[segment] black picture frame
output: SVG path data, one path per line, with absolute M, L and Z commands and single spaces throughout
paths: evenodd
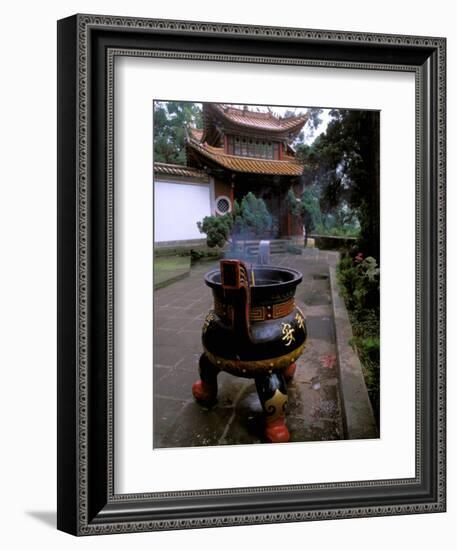
M 83 535 L 403 514 L 445 511 L 445 127 L 446 94 L 445 81 L 446 40 L 442 38 L 148 19 L 94 15 L 75 15 L 58 21 L 58 529 L 72 534 Z M 416 474 L 415 478 L 333 483 L 163 493 L 117 495 L 113 487 L 113 216 L 112 134 L 113 58 L 128 51 L 132 55 L 155 55 L 179 58 L 308 65 L 414 72 L 416 81 L 416 346 Z

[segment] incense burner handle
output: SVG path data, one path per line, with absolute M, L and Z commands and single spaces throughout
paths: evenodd
M 231 259 L 229 260 L 220 260 L 221 284 L 226 298 L 233 308 L 233 330 L 241 343 L 251 343 L 250 324 L 250 315 L 251 293 L 249 273 L 244 261 Z

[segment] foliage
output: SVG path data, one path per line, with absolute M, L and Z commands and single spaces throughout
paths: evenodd
M 379 270 L 376 260 L 372 257 L 365 258 L 359 253 L 354 259 L 350 256 L 343 257 L 338 266 L 338 276 L 342 289 L 343 296 L 349 309 L 362 311 L 366 309 L 373 309 L 379 311 Z
M 199 260 L 205 257 L 205 253 L 203 250 L 195 249 L 191 249 L 190 251 L 191 261 L 194 262 Z
M 313 133 L 316 131 L 320 124 L 321 124 L 322 120 L 321 116 L 323 112 L 323 109 L 319 108 L 312 107 L 307 110 L 308 117 L 307 128 Z
M 156 162 L 172 163 L 186 165 L 186 159 L 185 140 L 186 130 L 186 126 L 191 125 L 197 127 L 202 127 L 202 110 L 199 103 L 169 101 L 165 102 L 159 101 L 154 103 L 154 158 Z
M 305 228 L 305 246 L 306 246 L 309 233 L 321 222 L 321 213 L 319 205 L 319 200 L 313 189 L 309 188 L 305 188 L 304 192 L 299 199 L 291 188 L 286 195 L 286 203 L 292 215 L 299 217 Z
M 235 249 L 237 240 L 263 236 L 271 229 L 272 219 L 263 199 L 255 197 L 251 192 L 244 196 L 240 203 L 234 200 L 233 211 L 222 216 L 207 216 L 202 221 L 197 223 L 200 232 L 207 234 L 207 243 L 209 247 L 223 247 L 227 241 L 231 241 Z
M 197 225 L 200 232 L 207 234 L 207 245 L 212 248 L 214 247 L 218 247 L 222 248 L 229 239 L 233 223 L 233 218 L 232 214 L 228 213 L 222 216 L 207 216 L 201 221 L 197 222 Z
M 307 237 L 313 232 L 322 235 L 345 237 L 351 236 L 360 237 L 360 226 L 354 212 L 344 203 L 340 205 L 331 212 L 323 212 L 320 205 L 321 193 L 319 186 L 315 184 L 311 184 L 306 187 L 300 198 L 296 197 L 295 193 L 290 189 L 286 197 L 286 202 L 290 211 L 293 215 L 298 216 L 305 228 L 305 245 L 306 247 Z
M 367 338 L 371 338 L 379 340 L 380 327 L 379 314 L 375 309 L 367 309 L 362 311 L 360 310 L 357 311 L 357 316 L 352 316 L 351 322 L 354 334 L 358 335 L 362 335 Z
M 194 263 L 200 260 L 216 260 L 220 258 L 221 254 L 219 250 L 197 249 L 191 249 L 190 252 L 191 261 Z
M 370 360 L 371 362 L 379 364 L 379 360 L 380 344 L 379 338 L 375 337 L 368 337 L 364 338 L 362 337 L 356 336 L 351 339 L 351 345 L 356 346 L 363 357 Z
M 292 144 L 293 148 L 303 144 L 305 139 L 309 139 L 313 137 L 318 127 L 322 121 L 321 114 L 322 116 L 323 109 L 319 108 L 308 108 L 306 111 L 308 118 L 307 122 L 305 126 L 299 133 L 294 140 Z M 295 110 L 286 110 L 282 116 L 286 118 L 292 116 L 299 116 L 304 113 L 299 111 Z
M 312 189 L 306 188 L 299 199 L 291 189 L 288 192 L 286 199 L 287 203 L 292 214 L 299 216 L 303 219 L 303 223 L 311 230 L 320 222 L 321 214 L 318 197 Z
M 316 226 L 315 230 L 318 234 L 343 237 L 350 236 L 360 237 L 360 224 L 354 211 L 343 200 L 341 204 L 330 211 L 321 212 L 320 222 Z
M 354 224 L 356 220 L 360 226 L 360 245 L 366 253 L 379 258 L 379 113 L 375 111 L 366 111 L 334 109 L 330 112 L 331 120 L 325 133 L 316 138 L 312 145 L 303 144 L 297 147 L 297 155 L 305 164 L 304 177 L 318 187 L 321 212 L 331 215 L 334 219 L 333 225 L 337 227 Z
M 354 336 L 349 343 L 357 350 L 362 366 L 362 371 L 373 410 L 376 420 L 379 427 L 380 397 L 379 391 L 380 385 L 380 343 L 379 338 L 373 337 Z
M 232 237 L 236 240 L 241 238 L 258 237 L 262 237 L 271 229 L 272 223 L 272 218 L 263 199 L 256 197 L 251 191 L 242 198 L 240 205 L 237 200 L 234 203 L 233 214 L 234 224 L 233 222 Z
M 349 342 L 357 351 L 361 360 L 363 373 L 375 416 L 379 426 L 379 392 L 380 334 L 379 311 L 379 269 L 375 258 L 369 256 L 365 260 L 360 252 L 353 257 L 348 255 L 342 258 L 338 266 L 338 278 L 343 296 L 347 305 L 354 336 Z
M 329 227 L 320 222 L 315 228 L 315 234 L 324 236 L 345 237 L 356 237 L 356 238 L 360 236 L 360 228 L 356 226 L 342 226 L 344 227 L 337 226 Z

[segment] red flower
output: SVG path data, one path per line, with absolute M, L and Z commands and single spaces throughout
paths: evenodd
M 364 258 L 363 259 L 363 254 L 360 252 L 356 255 L 355 260 L 357 262 L 362 262 Z

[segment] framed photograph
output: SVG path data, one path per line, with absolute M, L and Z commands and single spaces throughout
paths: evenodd
M 439 38 L 76 14 L 58 22 L 58 528 L 71 534 L 86 535 L 445 511 L 445 38 Z
M 154 150 L 154 246 L 153 371 L 154 403 L 153 448 L 162 448 L 374 438 L 379 437 L 380 369 L 379 360 L 380 316 L 379 297 L 380 271 L 376 258 L 380 258 L 379 217 L 379 110 L 253 105 L 158 100 L 153 104 Z M 337 267 L 361 346 L 371 346 L 364 360 L 365 376 L 349 343 L 352 327 L 337 284 Z M 248 290 L 227 288 L 226 278 L 231 270 L 244 269 Z M 356 163 L 361 156 L 364 164 L 363 189 L 359 189 L 355 172 L 349 186 L 349 156 Z M 346 367 L 354 368 L 352 381 L 337 374 Z M 349 299 L 352 292 L 363 292 L 359 299 Z M 196 407 L 189 390 L 192 386 L 193 397 L 206 412 Z M 352 414 L 350 404 L 354 399 L 358 414 Z M 363 144 L 351 140 L 363 136 Z M 241 319 L 236 313 L 239 300 Z M 202 378 L 192 380 L 198 371 Z

